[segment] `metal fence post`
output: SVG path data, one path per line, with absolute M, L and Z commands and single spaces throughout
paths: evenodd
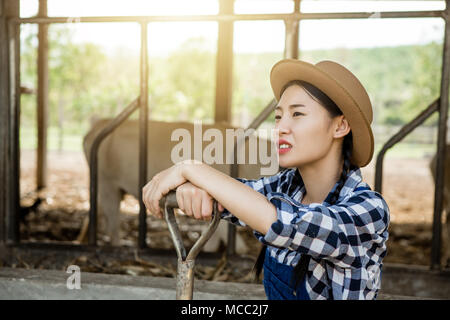
M 148 54 L 147 35 L 148 23 L 141 23 L 141 49 L 140 72 L 140 100 L 139 123 L 140 125 L 139 130 L 140 134 L 139 147 L 139 201 L 140 205 L 139 216 L 139 224 L 138 245 L 141 249 L 146 247 L 146 234 L 147 230 L 146 217 L 147 219 L 146 209 L 142 198 L 143 196 L 142 189 L 146 183 L 147 177 L 147 155 L 148 125 Z
M 7 240 L 18 243 L 20 239 L 18 214 L 20 206 L 20 186 L 19 181 L 20 169 L 19 122 L 20 100 L 20 25 L 13 22 L 13 18 L 19 17 L 19 2 L 11 0 L 3 0 L 5 17 L 6 37 L 5 46 L 7 51 L 6 56 L 6 66 L 8 97 L 2 107 L 6 109 L 4 114 L 7 125 L 5 129 L 7 131 L 5 139 L 6 148 L 5 149 L 6 153 L 5 158 L 6 162 L 5 169 L 6 202 L 5 211 L 7 231 Z
M 446 153 L 447 123 L 449 102 L 449 97 L 450 57 L 450 0 L 446 0 L 445 30 L 443 50 L 442 73 L 440 91 L 439 122 L 438 137 L 436 171 L 435 175 L 436 179 L 434 205 L 432 241 L 431 260 L 431 269 L 440 269 L 441 265 L 440 261 L 441 257 L 441 233 L 442 225 L 441 221 L 443 206 L 443 199 Z
M 38 71 L 37 88 L 37 159 L 36 168 L 37 190 L 46 187 L 47 183 L 47 137 L 48 115 L 48 44 L 48 24 L 39 24 L 38 29 L 38 54 L 37 69 Z M 39 0 L 39 17 L 47 17 L 47 0 Z

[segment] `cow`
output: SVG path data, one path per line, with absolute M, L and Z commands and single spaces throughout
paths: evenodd
M 447 269 L 450 265 L 450 243 L 449 245 L 450 237 L 450 145 L 447 145 L 446 148 L 445 164 L 444 188 L 443 197 L 443 208 L 446 214 L 446 222 L 443 228 L 442 236 L 443 240 L 443 261 L 445 261 Z M 436 181 L 436 177 L 435 174 L 437 158 L 437 152 L 432 158 L 429 164 L 429 166 L 434 181 Z
M 135 120 L 127 120 L 102 141 L 98 153 L 98 201 L 99 227 L 103 227 L 110 239 L 110 245 L 118 246 L 120 239 L 119 228 L 120 203 L 126 193 L 138 198 L 139 193 L 138 173 L 139 169 L 139 122 Z M 182 138 L 172 141 L 172 135 L 176 129 L 178 133 L 189 133 L 192 139 L 199 128 L 203 134 L 210 129 L 216 129 L 216 133 L 220 132 L 224 138 L 222 145 L 223 157 L 222 163 L 213 163 L 211 166 L 230 176 L 231 165 L 225 159 L 231 155 L 227 152 L 225 139 L 227 136 L 226 129 L 237 129 L 225 123 L 205 124 L 195 124 L 187 122 L 169 122 L 148 120 L 148 153 L 147 176 L 147 182 L 156 174 L 174 164 L 172 160 L 174 146 L 179 151 Z M 258 157 L 256 164 L 249 164 L 249 154 L 250 140 L 245 145 L 245 164 L 239 164 L 238 177 L 253 179 L 260 177 L 263 168 L 270 169 L 267 163 L 262 164 Z M 102 129 L 110 123 L 112 119 L 95 119 L 83 140 L 83 149 L 88 164 L 90 157 L 90 153 L 94 140 Z M 227 244 L 227 222 L 221 221 L 216 232 L 206 244 L 203 250 L 207 252 L 215 252 L 222 242 Z M 273 156 L 277 152 L 270 138 L 266 139 L 253 134 L 254 141 L 265 147 L 273 162 Z M 86 217 L 76 242 L 81 243 L 86 241 L 89 218 Z M 241 254 L 246 253 L 247 248 L 240 235 L 236 233 L 236 253 Z M 213 142 L 201 140 L 202 150 Z M 182 153 L 188 152 L 186 148 Z M 210 137 L 210 141 L 214 140 Z M 269 165 L 273 167 L 273 163 Z

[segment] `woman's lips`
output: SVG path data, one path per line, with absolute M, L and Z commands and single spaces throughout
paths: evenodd
M 278 152 L 280 155 L 288 152 L 292 149 L 292 145 L 288 142 L 286 140 L 280 139 L 278 142 Z

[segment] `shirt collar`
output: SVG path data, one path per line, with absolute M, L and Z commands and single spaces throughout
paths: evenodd
M 362 176 L 361 171 L 359 167 L 354 167 L 356 168 L 351 169 L 347 176 L 347 178 L 339 194 L 338 199 L 344 197 L 352 191 L 359 185 L 362 180 Z M 300 186 L 301 192 L 302 193 L 301 197 L 303 197 L 305 189 L 303 180 L 297 167 L 294 171 L 295 171 L 293 179 L 293 184 Z M 338 186 L 338 182 L 336 182 L 324 201 L 324 205 L 325 204 L 331 205 L 332 197 L 334 192 Z

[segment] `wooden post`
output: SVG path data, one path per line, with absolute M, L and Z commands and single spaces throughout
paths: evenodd
M 38 75 L 37 82 L 37 165 L 36 167 L 37 191 L 47 186 L 47 137 L 48 115 L 48 24 L 39 24 L 38 29 L 38 54 L 37 71 Z M 47 0 L 40 0 L 38 16 L 41 17 L 47 17 Z
M 19 226 L 17 218 L 20 204 L 19 199 L 20 192 L 19 187 L 19 133 L 18 129 L 19 119 L 20 99 L 19 60 L 20 38 L 18 26 L 9 21 L 10 18 L 19 17 L 19 1 L 11 0 L 1 0 L 0 5 L 0 53 L 0 95 L 0 245 L 10 241 L 17 242 L 19 239 Z
M 0 245 L 4 244 L 6 240 L 6 205 L 8 196 L 6 164 L 8 159 L 7 158 L 8 124 L 9 88 L 9 79 L 8 72 L 0 72 Z M 0 1 L 0 43 L 7 43 L 7 29 L 6 20 L 5 1 Z M 0 48 L 0 70 L 8 70 L 8 46 L 2 45 Z
M 284 57 L 286 58 L 299 59 L 299 28 L 300 20 L 285 20 L 285 29 L 286 27 L 285 36 L 285 44 Z M 294 0 L 294 12 L 300 12 L 300 0 Z
M 445 31 L 444 37 L 443 54 L 440 93 L 439 119 L 437 148 L 437 156 L 435 177 L 436 178 L 434 204 L 432 241 L 431 256 L 431 264 L 430 268 L 433 270 L 439 270 L 441 267 L 441 233 L 442 225 L 441 221 L 443 207 L 444 181 L 445 174 L 447 126 L 449 99 L 450 71 L 450 0 L 446 0 Z
M 232 123 L 232 90 L 233 68 L 233 35 L 234 25 L 233 21 L 219 21 L 218 37 L 218 41 L 216 67 L 216 89 L 215 112 L 215 123 L 222 122 Z M 227 255 L 230 256 L 235 254 L 236 232 L 236 227 L 230 223 L 228 226 Z M 219 0 L 219 14 L 233 14 L 234 10 L 234 0 Z
M 139 202 L 140 206 L 139 215 L 139 224 L 138 247 L 142 249 L 146 247 L 147 219 L 147 215 L 145 206 L 143 202 L 143 188 L 147 182 L 148 147 L 148 86 L 148 23 L 141 23 L 141 46 L 140 69 L 140 95 L 139 102 L 140 100 L 139 121 L 139 136 L 140 134 L 139 143 Z
M 221 122 L 223 121 L 231 123 L 232 119 L 232 88 L 233 66 L 233 21 L 219 21 L 217 57 L 216 64 L 216 88 L 215 111 L 215 122 Z M 220 7 L 219 12 L 221 14 L 232 14 L 234 11 L 234 0 L 219 0 Z

